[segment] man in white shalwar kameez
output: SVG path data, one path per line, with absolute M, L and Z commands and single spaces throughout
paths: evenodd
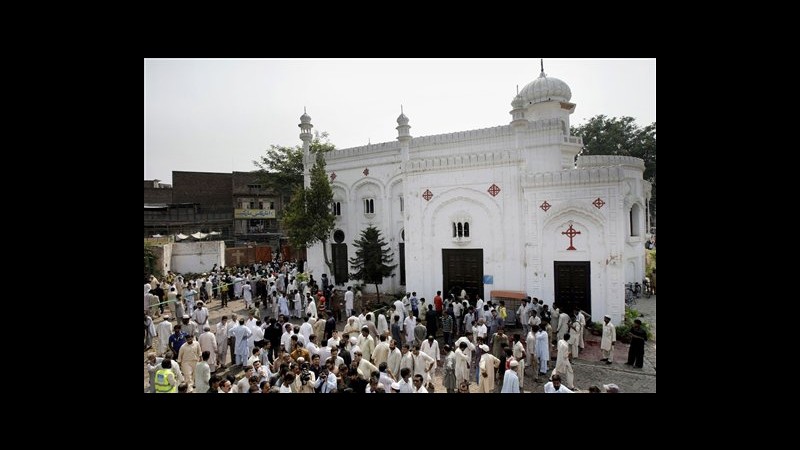
M 536 341 L 534 328 L 531 328 L 527 335 L 526 340 L 526 345 L 527 365 L 530 366 L 532 373 L 534 377 L 538 378 L 538 359 L 536 356 Z
M 601 342 L 601 346 L 600 346 L 603 358 L 600 360 L 606 362 L 606 364 L 612 364 L 613 360 L 613 351 L 616 338 L 615 326 L 611 323 L 611 319 L 609 315 L 605 315 Z
M 242 292 L 246 309 L 250 309 L 253 303 L 252 294 L 252 289 L 250 285 L 251 284 L 243 284 L 242 288 Z
M 388 365 L 388 359 L 390 352 L 390 348 L 385 335 L 381 335 L 379 338 L 379 343 L 377 344 L 372 352 L 372 361 L 376 366 L 380 367 L 380 363 L 387 362 Z
M 500 393 L 521 393 L 520 385 L 518 376 L 516 370 L 520 365 L 518 361 L 512 360 L 510 363 L 510 370 L 506 370 L 504 375 L 503 386 Z
M 415 346 L 412 353 L 413 361 L 413 374 L 422 376 L 424 381 L 423 385 L 427 386 L 427 385 L 431 384 L 431 375 L 433 370 L 436 365 L 436 361 L 427 354 L 420 351 L 420 346 Z
M 354 294 L 351 286 L 348 286 L 346 291 L 344 295 L 346 316 L 352 316 L 354 307 Z
M 252 335 L 252 331 L 244 325 L 245 320 L 240 318 L 238 325 L 228 331 L 228 337 L 233 336 L 235 339 L 235 363 L 241 365 L 245 365 L 249 357 L 248 352 L 248 338 Z
M 374 351 L 375 347 L 375 343 L 374 338 L 370 335 L 368 326 L 363 326 L 357 340 L 357 344 L 363 354 L 363 358 L 367 361 L 372 361 L 372 355 Z M 367 375 L 366 379 L 369 380 L 369 375 Z
M 575 316 L 577 321 L 580 325 L 580 332 L 578 338 L 578 345 L 580 349 L 585 348 L 584 333 L 585 331 L 586 321 L 585 317 L 579 308 L 575 308 Z M 577 352 L 573 354 L 577 357 Z
M 306 307 L 306 311 L 305 309 L 306 314 L 311 314 L 312 318 L 317 319 L 318 319 L 318 313 L 316 305 L 314 299 L 313 301 L 313 297 L 309 297 L 308 301 L 308 305 Z
M 405 319 L 404 323 L 404 327 L 406 342 L 410 345 L 414 345 L 415 340 L 414 339 L 414 329 L 416 326 L 416 319 L 412 314 Z
M 569 389 L 574 390 L 574 373 L 569 358 L 569 346 L 568 341 L 570 337 L 569 333 L 565 334 L 565 339 L 559 339 L 557 346 L 557 357 L 556 366 L 552 374 L 557 374 L 563 377 L 566 376 L 566 383 Z
M 430 356 L 434 359 L 436 363 L 435 367 L 438 367 L 441 360 L 440 351 L 438 343 L 433 336 L 428 336 L 428 338 L 421 343 L 420 350 Z
M 308 320 L 308 316 L 304 316 L 306 317 L 303 317 L 303 322 L 300 326 L 300 330 L 299 333 L 305 337 L 307 342 L 308 341 L 308 337 L 312 334 L 313 334 L 313 329 L 312 324 L 310 324 Z
M 378 336 L 386 335 L 385 334 L 389 329 L 388 323 L 385 315 L 383 314 L 378 314 L 378 318 L 377 332 Z
M 228 342 L 228 332 L 234 325 L 230 322 L 228 320 L 227 316 L 223 316 L 220 322 L 216 326 L 216 330 L 215 334 L 217 345 L 217 356 L 216 361 L 219 367 L 224 367 L 227 354 Z M 233 354 L 232 357 L 235 363 L 235 357 Z
M 215 353 L 204 351 L 201 356 L 202 360 L 197 363 L 196 364 L 194 375 L 194 393 L 206 393 L 209 389 L 209 382 L 211 374 L 211 370 L 207 361 L 210 356 Z
M 163 356 L 168 349 L 169 337 L 173 333 L 173 328 L 172 324 L 169 320 L 169 314 L 165 314 L 162 316 L 163 320 L 156 327 L 156 333 L 158 337 L 157 346 L 157 356 Z
M 202 301 L 198 301 L 195 309 L 192 315 L 193 320 L 197 323 L 199 330 L 203 330 L 204 326 L 208 324 L 209 312 Z
M 210 355 L 207 361 L 210 372 L 215 372 L 217 368 L 217 352 L 218 346 L 216 336 L 211 331 L 211 327 L 208 325 L 204 325 L 204 333 L 201 334 L 198 340 L 202 352 L 208 351 Z
M 194 381 L 194 370 L 197 364 L 201 359 L 202 354 L 199 343 L 195 341 L 193 335 L 187 335 L 185 344 L 180 347 L 178 358 L 178 362 L 189 386 L 189 392 L 192 392 Z
M 494 392 L 495 386 L 495 370 L 499 367 L 500 361 L 498 358 L 491 354 L 488 345 L 484 344 L 481 344 L 480 348 L 483 352 L 479 363 L 480 377 L 479 375 L 478 393 L 490 393 Z
M 469 370 L 469 365 L 471 360 L 471 356 L 469 348 L 469 345 L 473 345 L 467 339 L 457 344 L 460 347 L 455 350 L 455 372 L 457 383 L 459 386 L 463 383 L 469 384 L 470 373 Z
M 537 358 L 539 367 L 537 376 L 545 376 L 548 369 L 548 361 L 550 360 L 549 347 L 550 347 L 549 340 L 549 335 L 545 329 L 540 328 L 535 335 L 536 340 L 535 347 L 536 358 Z
M 402 301 L 397 299 L 394 303 L 395 310 L 394 314 L 399 316 L 400 318 L 399 323 L 404 325 L 405 321 L 404 323 L 406 316 L 404 306 Z M 400 345 L 399 341 L 397 345 Z
M 397 342 L 394 340 L 389 341 L 389 352 L 387 361 L 388 365 L 388 369 L 391 373 L 391 376 L 397 381 L 399 381 L 401 365 L 402 354 L 400 350 L 397 346 Z
M 570 325 L 570 333 L 569 331 L 570 338 L 568 342 L 570 346 L 570 350 L 573 358 L 577 358 L 579 354 L 580 347 L 579 346 L 580 342 L 580 338 L 583 333 L 581 326 L 577 319 L 574 319 Z

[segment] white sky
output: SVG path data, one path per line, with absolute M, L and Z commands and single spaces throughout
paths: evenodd
M 253 162 L 272 144 L 287 146 L 300 145 L 298 124 L 305 105 L 316 131 L 328 131 L 331 142 L 339 149 L 396 140 L 396 121 L 402 104 L 414 137 L 491 127 L 510 123 L 510 107 L 518 84 L 520 90 L 540 74 L 540 59 L 145 59 L 144 64 L 144 178 L 172 183 L 172 171 L 230 172 L 255 170 Z M 545 73 L 566 82 L 572 90 L 571 102 L 578 104 L 570 120 L 573 127 L 585 123 L 588 118 L 601 114 L 611 117 L 632 116 L 640 127 L 656 121 L 656 59 L 560 59 L 544 58 Z

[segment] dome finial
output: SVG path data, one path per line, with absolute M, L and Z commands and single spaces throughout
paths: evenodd
M 401 103 L 401 114 L 403 114 L 403 106 Z
M 544 73 L 543 63 L 543 59 L 544 58 L 540 59 L 541 68 L 541 72 Z
M 306 112 L 306 108 L 304 105 L 304 114 L 308 113 Z
M 516 88 L 516 93 L 518 96 L 519 92 L 519 87 L 517 83 Z

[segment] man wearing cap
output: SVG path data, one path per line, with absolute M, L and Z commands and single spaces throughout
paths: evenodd
M 194 341 L 194 335 L 187 335 L 185 344 L 180 347 L 177 360 L 181 367 L 181 370 L 185 377 L 186 381 L 189 385 L 189 392 L 191 392 L 194 384 L 194 372 L 197 364 L 202 358 L 202 354 L 199 343 Z
M 619 387 L 615 384 L 611 383 L 613 384 L 606 384 L 602 385 L 602 388 L 603 392 L 608 393 L 618 393 L 620 392 Z
M 500 361 L 499 359 L 490 353 L 489 345 L 481 344 L 479 347 L 483 352 L 480 358 L 479 367 L 480 377 L 479 375 L 478 393 L 490 393 L 494 392 L 495 384 L 495 370 L 499 367 Z
M 611 322 L 611 318 L 609 315 L 605 315 L 601 342 L 601 349 L 603 358 L 601 360 L 610 365 L 613 361 L 613 351 L 616 338 L 615 326 Z
M 506 370 L 505 373 L 501 393 L 521 393 L 518 376 L 516 371 L 518 370 L 519 362 L 513 359 L 510 363 L 510 370 Z

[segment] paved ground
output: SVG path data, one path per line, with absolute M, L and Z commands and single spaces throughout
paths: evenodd
M 616 343 L 614 354 L 614 361 L 610 366 L 600 361 L 600 337 L 586 333 L 585 338 L 586 347 L 572 363 L 575 377 L 575 386 L 584 391 L 593 385 L 599 386 L 612 383 L 618 385 L 623 393 L 656 393 L 656 295 L 648 299 L 644 298 L 638 299 L 634 308 L 642 314 L 642 321 L 650 324 L 654 338 L 645 344 L 645 361 L 642 369 L 635 369 L 624 364 L 627 360 L 628 344 Z M 235 312 L 241 317 L 246 316 L 243 300 L 229 302 L 228 308 L 220 308 L 219 300 L 213 300 L 209 307 L 212 327 L 219 321 L 222 315 L 230 315 Z M 543 393 L 543 384 L 548 381 L 543 378 L 537 383 L 532 376 L 531 370 L 527 370 L 522 388 L 527 393 Z M 433 380 L 436 394 L 446 392 L 442 385 L 442 369 L 437 368 Z M 474 393 L 477 389 L 477 383 L 470 383 L 470 391 Z M 144 374 L 144 387 L 148 386 L 148 378 L 146 368 Z M 548 374 L 552 371 L 555 361 L 550 361 Z M 520 330 L 508 330 L 507 334 L 512 335 Z M 339 331 L 343 330 L 344 322 L 338 324 Z M 241 376 L 241 369 L 233 375 Z M 299 320 L 292 320 L 293 323 L 300 324 Z M 161 322 L 159 317 L 155 323 Z M 227 359 L 226 364 L 231 363 Z

